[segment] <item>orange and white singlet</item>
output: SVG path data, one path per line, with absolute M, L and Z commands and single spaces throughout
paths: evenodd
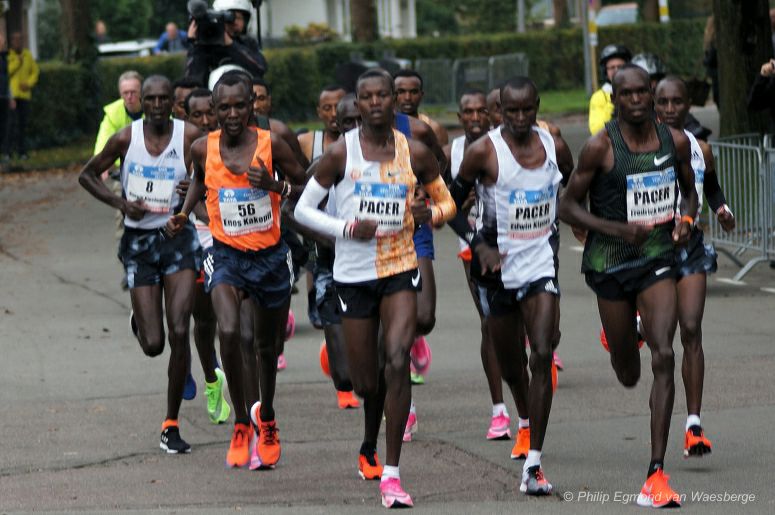
M 207 190 L 206 206 L 210 220 L 209 227 L 215 239 L 238 250 L 247 251 L 255 251 L 274 246 L 280 239 L 280 194 L 252 187 L 248 182 L 247 170 L 239 174 L 232 173 L 224 164 L 220 152 L 220 140 L 221 130 L 208 133 L 205 183 Z M 258 156 L 262 159 L 268 169 L 272 173 L 271 135 L 269 131 L 255 128 L 257 135 L 257 147 L 250 166 L 259 167 Z
M 335 188 L 336 213 L 339 218 L 347 220 L 375 220 L 378 224 L 376 237 L 369 241 L 337 238 L 335 247 L 334 280 L 343 283 L 356 283 L 389 277 L 418 267 L 413 241 L 414 225 L 411 209 L 416 180 L 411 164 L 408 142 L 403 134 L 394 129 L 395 153 L 393 160 L 384 162 L 368 161 L 364 158 L 359 138 L 361 131 L 360 127 L 345 133 L 347 156 L 344 176 Z

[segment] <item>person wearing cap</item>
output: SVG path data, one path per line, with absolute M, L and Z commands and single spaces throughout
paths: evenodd
M 632 55 L 627 47 L 620 45 L 607 45 L 602 51 L 599 59 L 600 69 L 600 76 L 605 78 L 603 85 L 590 97 L 589 118 L 589 129 L 591 134 L 594 135 L 604 127 L 605 123 L 611 120 L 614 112 L 614 105 L 612 101 L 612 90 L 611 81 L 616 72 L 624 65 L 631 60 Z

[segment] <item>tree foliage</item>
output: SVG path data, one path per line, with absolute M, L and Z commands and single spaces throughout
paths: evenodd
M 107 27 L 108 37 L 113 41 L 137 39 L 150 37 L 155 38 L 159 35 L 150 32 L 150 21 L 153 14 L 153 4 L 147 0 L 91 0 L 92 21 L 100 19 L 104 21 Z M 169 2 L 175 4 L 179 2 Z
M 513 0 L 417 0 L 417 24 L 418 32 L 422 35 L 452 35 L 460 33 L 479 33 L 512 32 L 516 29 L 517 9 L 517 2 Z M 525 0 L 526 20 L 533 2 L 532 0 Z

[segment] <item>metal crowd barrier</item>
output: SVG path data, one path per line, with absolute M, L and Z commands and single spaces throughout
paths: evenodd
M 710 142 L 715 161 L 718 178 L 729 205 L 736 217 L 736 227 L 731 233 L 726 233 L 719 224 L 708 206 L 708 217 L 711 241 L 719 251 L 731 258 L 741 268 L 733 279 L 739 281 L 757 264 L 775 259 L 775 238 L 773 234 L 773 205 L 775 198 L 773 174 L 775 176 L 775 149 L 770 148 L 768 137 L 763 138 L 757 134 L 741 134 Z

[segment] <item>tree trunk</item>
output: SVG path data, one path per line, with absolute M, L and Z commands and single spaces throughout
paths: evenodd
M 353 28 L 353 38 L 355 42 L 366 43 L 377 40 L 375 0 L 351 0 L 350 5 L 351 25 Z
M 749 112 L 747 108 L 747 96 L 755 78 L 759 74 L 761 65 L 773 56 L 768 0 L 714 0 L 713 4 L 716 27 L 716 45 L 718 53 L 720 108 L 720 130 L 722 136 L 752 132 L 764 132 L 767 128 L 767 115 Z
M 65 62 L 72 63 L 93 59 L 96 55 L 95 45 L 91 36 L 93 30 L 90 9 L 90 0 L 60 0 L 62 16 L 61 21 L 62 30 L 63 58 Z
M 659 9 L 658 0 L 642 0 L 641 8 L 643 20 L 649 22 L 659 22 Z
M 553 11 L 554 27 L 567 27 L 569 24 L 569 20 L 567 8 L 567 0 L 552 0 L 553 7 Z

